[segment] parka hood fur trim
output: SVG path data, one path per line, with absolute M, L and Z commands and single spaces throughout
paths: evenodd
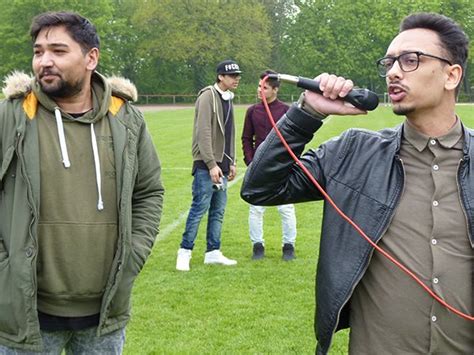
M 6 99 L 12 99 L 26 96 L 31 90 L 31 84 L 34 77 L 20 71 L 14 71 L 6 77 L 3 82 L 4 84 L 2 91 Z M 127 100 L 130 101 L 136 101 L 138 98 L 137 90 L 134 84 L 129 80 L 125 78 L 116 76 L 113 76 L 105 79 L 112 89 L 112 94 Z
M 31 91 L 31 85 L 32 77 L 23 72 L 17 71 L 13 71 L 12 73 L 6 76 L 3 82 L 4 84 L 2 91 L 6 99 L 11 99 L 20 97 L 25 95 Z

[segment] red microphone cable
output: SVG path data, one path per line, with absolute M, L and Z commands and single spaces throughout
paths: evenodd
M 335 209 L 337 213 L 355 229 L 370 245 L 399 268 L 413 279 L 417 283 L 434 299 L 443 306 L 455 314 L 469 321 L 474 321 L 474 316 L 465 313 L 448 304 L 439 296 L 419 279 L 414 273 L 371 240 L 361 228 L 353 221 L 336 205 L 332 199 L 311 174 L 309 171 L 301 162 L 291 149 L 279 130 L 276 125 L 264 94 L 262 92 L 262 101 L 272 126 L 286 149 L 295 162 L 300 166 L 303 171 L 324 197 L 327 202 Z M 268 78 L 268 75 L 262 79 L 261 86 L 263 88 Z

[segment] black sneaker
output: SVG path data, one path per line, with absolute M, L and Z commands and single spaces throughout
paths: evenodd
M 262 243 L 258 242 L 258 243 L 253 244 L 253 252 L 252 259 L 254 260 L 258 260 L 264 258 L 264 246 Z
M 282 256 L 283 260 L 288 261 L 295 259 L 294 248 L 295 247 L 291 244 L 287 243 L 283 245 L 282 252 Z

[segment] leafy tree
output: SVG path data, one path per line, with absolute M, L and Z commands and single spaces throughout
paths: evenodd
M 46 11 L 66 10 L 79 12 L 95 24 L 101 39 L 101 56 L 99 70 L 107 75 L 116 74 L 123 75 L 135 82 L 140 93 L 160 94 L 195 94 L 197 90 L 215 79 L 215 64 L 224 59 L 231 58 L 238 61 L 244 72 L 239 93 L 254 93 L 258 74 L 267 67 L 289 74 L 312 76 L 320 72 L 333 72 L 353 79 L 357 85 L 368 87 L 380 93 L 385 91 L 385 82 L 376 74 L 375 61 L 383 55 L 390 42 L 397 33 L 399 24 L 403 17 L 415 11 L 434 11 L 451 17 L 461 24 L 470 38 L 474 38 L 474 2 L 470 0 L 397 0 L 373 1 L 349 0 L 112 0 L 13 0 L 5 2 L 0 15 L 0 78 L 14 70 L 31 71 L 32 50 L 29 29 L 33 16 Z M 471 43 L 471 56 L 462 88 L 468 94 L 474 84 L 474 39 Z M 294 87 L 285 86 L 284 93 L 300 91 Z
M 321 72 L 333 72 L 353 79 L 357 85 L 368 87 L 379 92 L 385 91 L 385 82 L 378 77 L 375 68 L 375 61 L 384 55 L 386 49 L 397 32 L 401 20 L 410 13 L 420 11 L 431 11 L 441 13 L 451 17 L 461 24 L 469 37 L 473 37 L 473 25 L 474 13 L 472 0 L 433 0 L 428 3 L 424 1 L 399 0 L 395 1 L 391 0 L 372 2 L 344 0 L 308 0 L 306 1 L 296 1 L 299 11 L 292 24 L 289 28 L 282 47 L 282 53 L 289 68 L 295 72 L 311 76 Z M 473 64 L 471 60 L 466 81 L 472 80 L 472 68 Z
M 101 56 L 99 69 L 112 72 L 119 72 L 123 70 L 115 59 L 114 54 L 119 52 L 113 47 L 116 42 L 115 38 L 121 39 L 115 34 L 124 32 L 118 30 L 125 20 L 115 18 L 116 9 L 121 7 L 115 7 L 116 3 L 112 0 L 97 0 L 91 1 L 69 0 L 49 0 L 45 1 L 27 0 L 14 0 L 3 6 L 0 15 L 0 33 L 3 43 L 0 49 L 0 72 L 1 78 L 13 70 L 20 70 L 31 73 L 32 45 L 29 30 L 33 18 L 38 14 L 49 11 L 75 11 L 88 18 L 94 23 L 101 39 Z
M 283 59 L 284 59 L 280 54 L 282 47 L 282 43 L 288 28 L 291 24 L 292 20 L 297 13 L 298 8 L 295 4 L 294 0 L 261 0 L 270 21 L 270 33 L 272 42 L 272 46 L 270 62 L 273 68 L 278 70 L 284 66 Z
M 123 1 L 117 0 L 112 2 L 112 11 L 106 19 L 104 23 L 100 23 L 97 27 L 102 42 L 101 57 L 101 65 L 100 70 L 107 74 L 115 74 L 123 76 L 136 83 L 140 73 L 143 69 L 144 59 L 137 55 L 139 43 L 142 39 L 133 22 L 131 16 L 141 4 L 135 1 Z
M 142 2 L 138 10 L 133 17 L 133 21 L 144 40 L 140 42 L 139 55 L 143 57 L 147 63 L 157 65 L 155 69 L 162 76 L 154 78 L 154 88 L 157 92 L 161 91 L 160 85 L 172 76 L 174 81 L 174 86 L 179 89 L 194 92 L 213 81 L 215 77 L 215 65 L 221 60 L 231 58 L 238 61 L 245 73 L 244 78 L 254 76 L 268 62 L 271 46 L 271 37 L 269 33 L 269 22 L 263 6 L 255 1 L 195 0 L 163 0 L 159 1 Z M 169 64 L 175 66 L 179 72 L 164 73 L 162 69 Z M 185 83 L 191 82 L 192 86 Z

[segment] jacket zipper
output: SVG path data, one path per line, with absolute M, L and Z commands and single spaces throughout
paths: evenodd
M 99 322 L 97 329 L 97 335 L 100 336 L 105 325 L 105 321 L 107 318 L 110 310 L 111 298 L 111 291 L 114 286 L 116 287 L 117 281 L 117 274 L 122 270 L 122 262 L 124 251 L 125 236 L 127 232 L 125 222 L 121 223 L 124 219 L 119 217 L 124 212 L 121 207 L 124 187 L 124 175 L 126 163 L 126 159 L 122 159 L 121 173 L 122 175 L 121 179 L 120 196 L 118 200 L 119 215 L 118 227 L 119 225 L 119 236 L 118 245 L 121 241 L 120 252 L 120 256 L 117 252 L 117 259 L 114 258 L 113 265 L 110 274 L 111 276 L 113 272 L 113 279 L 108 281 L 104 292 L 103 299 L 106 300 L 106 306 L 104 309 L 104 302 L 101 306 Z M 122 157 L 124 157 L 129 145 L 130 128 L 126 128 L 125 142 L 126 143 L 122 152 Z
M 17 137 L 15 150 L 16 150 L 18 156 L 18 160 L 20 164 L 20 171 L 21 175 L 24 180 L 27 187 L 27 195 L 33 196 L 33 191 L 30 180 L 28 178 L 26 172 L 26 165 L 24 160 L 23 149 L 22 151 L 23 136 L 21 132 L 17 132 Z M 29 207 L 32 212 L 32 218 L 28 228 L 29 232 L 29 235 L 33 245 L 32 246 L 35 253 L 39 252 L 37 251 L 37 241 L 33 236 L 32 229 L 37 220 L 38 212 L 34 203 L 32 203 L 31 199 L 27 197 L 27 202 Z M 36 294 L 37 286 L 37 282 L 36 275 L 33 275 L 31 279 L 33 284 L 33 291 L 31 295 L 32 297 Z M 30 261 L 32 265 L 34 260 L 37 258 L 32 255 L 30 256 L 31 260 Z
M 331 332 L 331 340 L 328 346 L 328 350 L 330 347 L 332 342 L 336 327 L 339 322 L 341 312 L 351 297 L 356 287 L 365 273 L 370 263 L 372 257 L 375 250 L 376 249 L 372 248 L 369 257 L 368 261 L 360 274 L 360 277 L 354 282 L 350 293 L 340 308 L 337 315 L 335 326 Z M 403 194 L 405 187 L 405 172 L 402 159 L 398 156 L 395 156 L 395 159 L 399 161 L 401 165 L 400 164 L 403 174 L 403 187 L 397 199 L 397 203 L 394 207 L 394 212 L 400 202 L 400 198 Z M 388 229 L 394 216 L 393 212 L 390 218 L 384 229 L 375 243 L 377 243 L 381 239 Z

